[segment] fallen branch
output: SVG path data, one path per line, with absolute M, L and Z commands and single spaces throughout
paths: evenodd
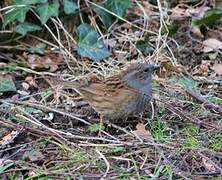
M 212 103 L 208 101 L 202 96 L 198 92 L 191 88 L 186 88 L 186 92 L 191 96 L 201 103 L 203 103 L 203 105 L 206 109 L 210 109 L 216 111 L 221 115 L 222 115 L 222 107 L 213 103 Z
M 222 129 L 222 128 L 219 127 L 212 124 L 207 123 L 202 121 L 198 118 L 184 111 L 181 111 L 181 109 L 178 109 L 174 106 L 165 100 L 156 98 L 154 99 L 164 104 L 165 108 L 166 108 L 170 111 L 181 117 L 183 117 L 185 119 L 189 120 L 189 121 L 198 125 L 201 125 L 207 128 L 212 127 L 210 128 L 214 128 L 220 130 Z

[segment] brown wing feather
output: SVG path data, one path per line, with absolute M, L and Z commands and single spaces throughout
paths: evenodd
M 97 83 L 93 83 L 88 86 L 80 88 L 80 91 L 84 97 L 85 100 L 98 112 L 102 114 L 110 113 L 114 111 L 113 102 L 113 98 L 110 98 L 112 95 L 106 91 L 106 86 L 105 84 Z
M 102 82 L 96 83 L 92 83 L 87 86 L 83 87 L 80 88 L 80 92 L 83 94 L 84 98 L 95 110 L 101 114 L 106 115 L 110 117 L 123 116 L 120 114 L 116 115 L 116 112 L 121 112 L 119 111 L 122 107 L 126 107 L 121 104 L 122 103 L 126 103 L 130 100 L 132 92 L 126 87 L 124 85 L 119 79 L 120 78 L 114 77 L 116 78 L 109 78 Z

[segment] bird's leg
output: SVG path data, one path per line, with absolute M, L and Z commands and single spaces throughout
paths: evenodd
M 103 129 L 104 120 L 103 119 L 103 115 L 100 115 L 100 119 L 99 130 L 99 134 L 97 135 L 101 136 L 101 133 Z

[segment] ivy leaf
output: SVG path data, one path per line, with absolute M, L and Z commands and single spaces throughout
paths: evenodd
M 29 52 L 33 54 L 37 54 L 44 55 L 46 47 L 46 44 L 42 43 L 37 44 L 35 47 L 30 47 L 28 50 Z
M 107 0 L 107 2 L 105 4 L 105 8 L 106 8 L 114 13 L 119 16 L 122 17 L 125 15 L 127 9 L 131 7 L 132 3 L 131 5 L 131 0 Z
M 45 3 L 48 1 L 46 0 L 15 0 L 15 4 L 20 5 L 25 5 L 36 4 Z
M 63 0 L 64 10 L 65 14 L 71 14 L 75 12 L 78 8 L 77 4 L 70 0 Z
M 46 4 L 39 5 L 36 10 L 40 17 L 40 20 L 42 24 L 45 24 L 50 17 L 51 17 L 48 10 L 49 8 L 49 4 L 48 3 L 44 3 Z
M 7 75 L 1 75 L 0 73 L 0 92 L 3 92 L 16 91 L 16 88 L 11 76 L 6 74 Z
M 49 14 L 52 16 L 57 17 L 58 16 L 59 4 L 58 0 L 54 0 L 52 4 L 49 5 Z
M 214 24 L 215 22 L 221 18 L 222 18 L 222 9 L 210 9 L 206 11 L 204 15 L 201 19 L 194 19 L 192 20 L 192 24 L 196 26 L 199 26 L 203 24 L 210 25 Z
M 102 7 L 114 13 L 118 16 L 123 17 L 125 14 L 127 9 L 131 7 L 131 0 L 107 0 L 104 4 L 100 5 Z M 110 27 L 113 21 L 113 15 L 99 7 L 94 6 L 93 9 L 100 18 L 102 22 L 107 28 Z
M 100 18 L 102 22 L 107 28 L 110 27 L 113 21 L 112 20 L 112 15 L 100 8 L 95 6 L 94 8 L 93 6 L 93 9 Z
M 4 16 L 4 21 L 3 25 L 4 27 L 9 23 L 15 20 L 19 20 L 18 21 L 23 23 L 24 22 L 26 17 L 26 13 L 29 11 L 30 7 L 28 6 L 24 6 L 20 7 L 16 6 L 15 7 L 7 12 L 6 13 Z
M 136 47 L 145 55 L 149 55 L 147 54 L 152 53 L 154 49 L 152 47 L 149 42 L 149 36 L 147 35 L 145 35 L 144 39 L 142 39 L 136 42 Z
M 176 78 L 173 80 L 175 84 L 176 83 L 177 83 L 183 86 L 184 87 L 188 87 L 186 88 L 190 87 L 194 88 L 197 87 L 198 83 L 198 82 L 193 79 L 189 77 L 187 77 L 183 76 L 185 77 Z
M 56 17 L 58 16 L 59 4 L 58 0 L 54 0 L 53 3 L 49 4 L 48 3 L 40 4 L 37 8 L 36 10 L 40 17 L 40 20 L 42 24 L 45 24 L 48 20 L 48 19 L 52 17 Z
M 177 32 L 180 27 L 180 24 L 176 22 L 172 23 L 174 24 L 166 24 L 166 28 L 164 25 L 163 28 L 162 27 L 161 32 L 165 34 L 166 33 L 168 32 L 170 36 L 174 36 Z
M 24 22 L 26 23 L 20 23 L 20 24 L 16 26 L 15 31 L 16 32 L 22 34 L 23 36 L 27 34 L 27 32 L 31 32 L 39 30 L 41 30 L 41 27 L 35 24 Z
M 83 24 L 79 26 L 77 30 L 78 36 L 78 46 L 77 50 L 78 54 L 79 54 L 84 57 L 87 57 L 95 61 L 99 61 L 110 56 L 111 54 L 105 46 L 102 40 L 99 40 L 99 35 L 90 25 L 86 24 Z

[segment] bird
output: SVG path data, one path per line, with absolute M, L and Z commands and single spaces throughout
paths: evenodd
M 79 91 L 82 95 L 84 100 L 100 115 L 100 125 L 102 126 L 103 122 L 109 122 L 116 123 L 129 117 L 142 113 L 148 105 L 152 95 L 152 89 L 151 85 L 152 77 L 152 73 L 160 67 L 158 65 L 150 64 L 146 62 L 140 62 L 132 63 L 129 67 L 124 70 L 120 71 L 119 73 L 103 79 L 93 78 L 88 82 L 84 84 L 79 84 L 71 82 L 62 82 L 63 87 L 73 87 Z

